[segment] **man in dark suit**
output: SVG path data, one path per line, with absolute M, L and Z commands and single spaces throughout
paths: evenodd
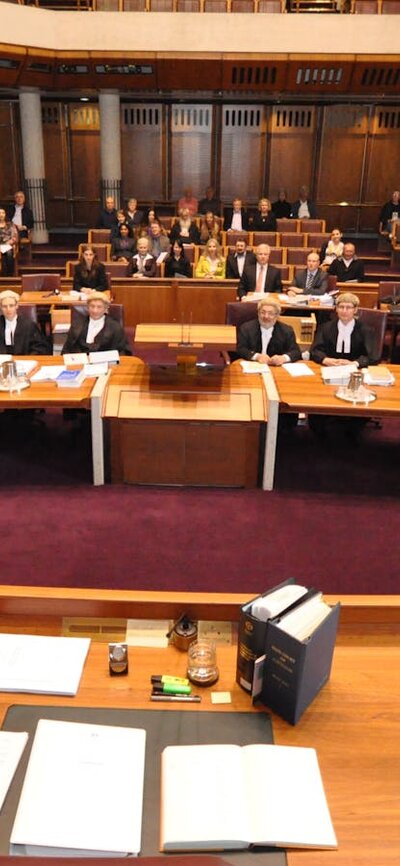
M 245 240 L 239 239 L 236 242 L 234 251 L 229 252 L 226 262 L 226 278 L 235 279 L 240 279 L 242 275 L 245 265 L 256 262 L 256 257 L 252 250 L 248 250 Z
M 317 216 L 316 208 L 314 202 L 309 199 L 309 192 L 307 186 L 301 186 L 299 193 L 299 199 L 293 203 L 290 215 L 291 218 L 307 219 L 315 219 Z
M 137 199 L 133 198 L 130 198 L 127 203 L 126 220 L 128 224 L 132 228 L 138 228 L 144 220 L 144 211 L 137 209 Z
M 240 358 L 274 366 L 279 366 L 285 363 L 301 360 L 301 351 L 296 341 L 294 332 L 292 328 L 278 321 L 281 310 L 280 304 L 275 300 L 263 299 L 258 302 L 258 318 L 244 323 L 240 328 L 237 343 L 237 352 Z
M 101 209 L 96 223 L 96 228 L 110 229 L 111 230 L 118 225 L 117 212 L 115 205 L 115 199 L 111 196 L 107 196 L 105 200 L 105 207 Z
M 14 200 L 16 202 L 7 209 L 7 217 L 17 228 L 20 239 L 28 238 L 29 232 L 33 229 L 34 221 L 32 210 L 26 205 L 25 196 L 24 192 L 20 190 L 15 193 Z
M 37 324 L 26 315 L 18 314 L 19 295 L 11 290 L 4 290 L 0 295 L 0 353 L 15 355 L 45 355 L 50 354 L 50 349 Z
M 292 284 L 288 289 L 288 296 L 300 294 L 311 295 L 324 295 L 328 290 L 328 275 L 320 268 L 320 258 L 318 253 L 312 252 L 307 256 L 307 268 L 298 272 L 295 276 Z
M 263 293 L 275 292 L 280 293 L 282 290 L 282 286 L 280 272 L 276 267 L 269 265 L 270 247 L 266 244 L 259 244 L 256 248 L 256 261 L 246 264 L 243 271 L 238 290 L 239 297 L 242 297 L 250 292 Z
M 109 302 L 102 293 L 94 292 L 89 296 L 87 301 L 88 317 L 82 316 L 72 324 L 61 353 L 72 353 L 116 350 L 123 355 L 132 355 L 125 333 L 121 325 L 108 314 Z
M 236 196 L 233 200 L 232 207 L 224 208 L 223 214 L 224 218 L 224 230 L 228 232 L 231 230 L 236 232 L 241 231 L 247 231 L 249 227 L 249 223 L 247 211 L 243 208 L 241 199 Z
M 329 267 L 328 274 L 336 275 L 338 282 L 364 282 L 364 265 L 362 261 L 358 259 L 355 253 L 355 246 L 351 243 L 346 243 L 343 249 L 343 253 L 342 257 L 335 259 Z

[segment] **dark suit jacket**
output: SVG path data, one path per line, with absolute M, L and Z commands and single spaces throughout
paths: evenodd
M 245 264 L 238 291 L 239 296 L 241 297 L 249 292 L 255 291 L 256 283 L 256 261 Z M 275 292 L 280 293 L 282 290 L 280 270 L 269 264 L 268 266 L 264 290 L 266 292 Z
M 233 213 L 233 207 L 229 207 L 224 209 L 223 213 L 224 219 L 224 230 L 227 231 L 231 228 L 231 225 Z M 249 220 L 247 211 L 243 208 L 241 209 L 242 219 L 242 230 L 247 231 L 249 227 Z
M 235 252 L 229 252 L 226 262 L 226 278 L 235 279 L 240 279 L 237 263 L 237 256 Z M 244 267 L 249 264 L 256 261 L 255 254 L 250 250 L 245 251 L 245 258 Z
M 350 353 L 346 354 L 336 351 L 338 332 L 337 319 L 324 324 L 318 329 L 312 346 L 310 352 L 310 358 L 318 363 L 322 363 L 325 357 L 340 358 L 344 358 L 350 361 L 357 361 L 360 367 L 365 367 L 371 364 L 375 364 L 379 362 L 375 345 L 376 343 L 374 330 L 360 321 L 356 320 L 354 329 L 351 336 Z
M 257 212 L 253 219 L 252 226 L 251 225 L 252 231 L 263 232 L 276 232 L 276 216 L 273 212 L 269 212 L 268 217 L 262 217 L 261 213 Z
M 272 336 L 269 343 L 267 351 L 268 356 L 287 354 L 291 361 L 296 361 L 301 359 L 301 351 L 296 341 L 293 328 L 277 321 L 274 326 Z M 257 318 L 244 323 L 239 330 L 237 345 L 237 352 L 240 357 L 250 361 L 255 353 L 261 353 L 262 349 L 262 345 L 261 328 Z
M 126 220 L 128 225 L 132 227 L 137 227 L 143 223 L 145 217 L 144 212 L 140 210 L 136 210 L 133 217 L 130 217 L 128 213 Z
M 292 284 L 296 287 L 304 290 L 304 294 L 323 295 L 328 291 L 328 275 L 320 268 L 318 269 L 313 278 L 311 285 L 306 290 L 307 268 L 297 273 Z
M 124 331 L 120 324 L 110 316 L 106 315 L 104 327 L 97 335 L 93 344 L 88 344 L 86 340 L 88 330 L 89 320 L 89 316 L 80 316 L 79 320 L 72 325 L 68 333 L 67 338 L 62 350 L 62 354 L 67 353 L 73 353 L 99 351 L 117 350 L 123 355 L 131 355 L 132 353 L 130 348 Z
M 106 291 L 108 288 L 108 280 L 104 264 L 99 261 L 98 266 L 95 270 L 91 269 L 86 275 L 83 272 L 83 264 L 78 264 L 75 268 L 73 279 L 73 289 L 76 291 L 80 291 L 84 288 L 89 288 L 94 289 L 97 291 Z
M 328 269 L 328 274 L 332 274 L 337 276 L 337 281 L 341 282 L 353 281 L 364 282 L 364 265 L 362 261 L 356 258 L 355 257 L 348 267 L 344 263 L 343 258 L 336 258 L 331 264 Z
M 6 345 L 5 340 L 5 318 L 2 314 L 0 317 L 0 353 L 4 354 L 21 355 L 45 355 L 50 354 L 50 348 L 46 341 L 37 324 L 27 317 L 22 314 L 17 316 L 17 322 L 14 334 L 14 342 L 13 346 Z
M 28 230 L 32 230 L 34 226 L 34 220 L 32 211 L 29 207 L 25 205 L 22 209 L 22 224 L 26 226 Z M 11 222 L 15 214 L 16 207 L 13 203 L 7 210 L 7 217 Z M 20 237 L 27 236 L 27 232 L 24 231 L 19 233 Z
M 309 218 L 316 219 L 317 217 L 316 207 L 313 201 L 308 199 L 307 204 L 309 212 Z M 297 200 L 293 203 L 291 212 L 290 217 L 294 218 L 298 218 L 299 209 L 301 204 L 300 200 Z
M 113 229 L 118 223 L 117 217 L 117 213 L 116 209 L 109 211 L 104 208 L 100 212 L 96 224 L 96 228 Z

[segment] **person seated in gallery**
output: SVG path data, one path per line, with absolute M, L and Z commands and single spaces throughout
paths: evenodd
M 205 244 L 210 238 L 214 238 L 219 244 L 221 241 L 221 231 L 219 218 L 211 211 L 208 211 L 201 221 L 200 230 L 200 243 Z
M 151 230 L 151 226 L 154 221 L 160 221 L 159 215 L 157 213 L 156 209 L 153 207 L 148 209 L 147 213 L 144 216 L 140 226 L 136 229 L 140 234 L 144 234 L 143 229 L 146 233 L 150 238 Z
M 96 224 L 96 228 L 108 229 L 112 230 L 117 223 L 117 211 L 115 205 L 115 201 L 113 196 L 107 196 L 105 200 L 105 205 L 100 211 Z
M 186 255 L 185 256 L 184 246 L 181 240 L 177 239 L 171 244 L 169 256 L 164 261 L 164 276 L 168 278 L 192 278 L 192 269 L 191 264 Z
M 1 263 L 1 273 L 3 277 L 14 276 L 15 258 L 15 254 L 18 248 L 18 231 L 13 222 L 7 219 L 6 210 L 0 207 L 0 241 Z
M 277 219 L 284 218 L 290 218 L 292 207 L 291 203 L 287 199 L 287 193 L 285 189 L 281 188 L 278 192 L 278 199 L 272 203 L 272 210 L 275 215 Z
M 293 328 L 278 321 L 281 310 L 280 302 L 270 299 L 261 299 L 258 303 L 257 308 L 258 318 L 245 322 L 239 329 L 237 344 L 237 355 L 243 359 L 273 366 L 280 366 L 285 363 L 301 360 L 301 351 L 296 341 L 295 334 Z
M 337 276 L 337 282 L 364 282 L 364 263 L 356 256 L 354 244 L 345 242 L 342 256 L 334 260 L 328 269 L 328 273 Z
M 87 298 L 87 315 L 78 316 L 71 326 L 61 353 L 85 353 L 101 351 L 117 350 L 121 355 L 132 355 L 123 327 L 108 314 L 110 302 L 105 296 L 100 293 L 95 292 Z
M 90 245 L 84 245 L 74 272 L 73 281 L 73 290 L 89 294 L 93 292 L 108 291 L 108 280 L 104 264 L 99 261 L 95 252 Z
M 302 185 L 299 191 L 299 199 L 293 203 L 290 215 L 291 218 L 306 219 L 315 219 L 317 216 L 316 208 L 314 202 L 309 197 L 309 192 L 307 187 Z
M 357 313 L 360 302 L 358 296 L 350 292 L 345 292 L 338 295 L 336 302 L 336 318 L 321 325 L 317 330 L 310 352 L 310 359 L 325 366 L 338 366 L 355 361 L 360 368 L 379 363 L 376 347 L 375 333 L 373 329 L 357 319 Z
M 264 197 L 259 200 L 257 213 L 254 217 L 251 227 L 253 231 L 263 232 L 264 231 L 272 232 L 276 231 L 276 215 L 273 213 L 271 203 L 269 199 Z
M 177 205 L 177 209 L 178 215 L 182 209 L 188 209 L 190 216 L 193 217 L 198 213 L 198 200 L 193 194 L 191 186 L 184 189 L 183 196 L 179 200 Z
M 7 289 L 0 293 L 0 354 L 23 355 L 46 355 L 51 353 L 50 347 L 37 324 L 26 315 L 18 315 L 19 295 L 15 292 Z
M 138 228 L 143 222 L 144 218 L 144 212 L 138 209 L 137 204 L 137 198 L 130 198 L 127 203 L 126 214 L 126 219 L 129 225 L 134 229 Z
M 251 261 L 245 264 L 240 281 L 238 290 L 238 294 L 241 298 L 249 293 L 267 293 L 274 292 L 278 293 L 282 292 L 282 286 L 281 277 L 279 269 L 269 264 L 270 248 L 268 244 L 260 244 L 255 248 L 256 257 L 256 261 Z
M 393 232 L 393 222 L 400 220 L 400 192 L 396 189 L 392 194 L 390 201 L 386 202 L 382 207 L 379 218 L 379 233 L 391 239 Z
M 110 232 L 110 241 L 112 242 L 114 238 L 119 237 L 119 232 L 120 226 L 125 224 L 128 225 L 127 217 L 125 211 L 122 209 L 117 209 L 117 222 L 112 228 Z
M 137 245 L 137 252 L 131 259 L 128 268 L 128 275 L 132 275 L 135 279 L 142 278 L 151 278 L 157 276 L 157 263 L 155 257 L 149 253 L 149 246 L 150 242 L 148 237 L 143 236 L 138 238 Z
M 159 220 L 155 219 L 150 226 L 149 245 L 149 251 L 153 257 L 157 259 L 163 254 L 168 253 L 170 247 L 170 243 L 167 232 Z
M 249 220 L 247 211 L 243 206 L 242 200 L 238 197 L 234 197 L 232 204 L 232 207 L 228 207 L 224 208 L 224 230 L 228 232 L 231 231 L 247 231 L 249 228 Z
M 196 244 L 200 244 L 200 234 L 196 224 L 191 216 L 188 208 L 182 208 L 179 213 L 179 218 L 177 221 L 172 227 L 170 234 L 170 241 L 172 242 L 176 239 L 181 239 L 183 243 L 189 244 L 191 243 Z
M 322 245 L 320 253 L 321 267 L 327 269 L 335 259 L 340 258 L 343 254 L 344 244 L 342 238 L 342 231 L 338 228 L 333 228 L 331 232 L 330 239 Z
M 225 259 L 222 254 L 222 250 L 216 239 L 210 238 L 205 245 L 204 251 L 198 260 L 195 270 L 195 277 L 207 279 L 225 279 L 226 265 Z
M 15 193 L 14 200 L 14 204 L 7 209 L 7 217 L 16 227 L 20 239 L 27 239 L 34 226 L 34 219 L 32 210 L 27 206 L 24 192 L 20 190 Z
M 328 276 L 320 266 L 320 259 L 319 254 L 315 252 L 310 252 L 307 258 L 307 267 L 296 274 L 292 283 L 288 288 L 288 296 L 303 295 L 324 295 L 328 290 Z
M 118 261 L 122 263 L 128 263 L 136 251 L 136 243 L 131 226 L 124 222 L 119 227 L 117 236 L 113 238 L 112 243 L 111 256 L 113 261 Z
M 211 186 L 207 186 L 205 193 L 205 197 L 200 200 L 198 208 L 198 214 L 205 214 L 210 211 L 217 216 L 220 212 L 220 201 L 216 197 L 214 188 Z
M 242 239 L 237 239 L 234 251 L 229 251 L 226 261 L 226 278 L 235 279 L 240 279 L 242 275 L 245 265 L 251 263 L 256 263 L 256 257 L 253 251 L 247 247 L 246 241 Z

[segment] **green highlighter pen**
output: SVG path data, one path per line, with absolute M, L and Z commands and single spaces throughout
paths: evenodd
M 153 694 L 180 695 L 191 695 L 191 686 L 177 683 L 158 683 L 153 685 Z

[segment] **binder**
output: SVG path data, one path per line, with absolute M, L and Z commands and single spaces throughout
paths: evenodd
M 325 619 L 307 639 L 301 641 L 283 631 L 279 626 L 281 617 L 269 621 L 266 636 L 265 657 L 261 702 L 291 724 L 295 725 L 329 678 L 331 669 L 341 603 L 337 603 Z

